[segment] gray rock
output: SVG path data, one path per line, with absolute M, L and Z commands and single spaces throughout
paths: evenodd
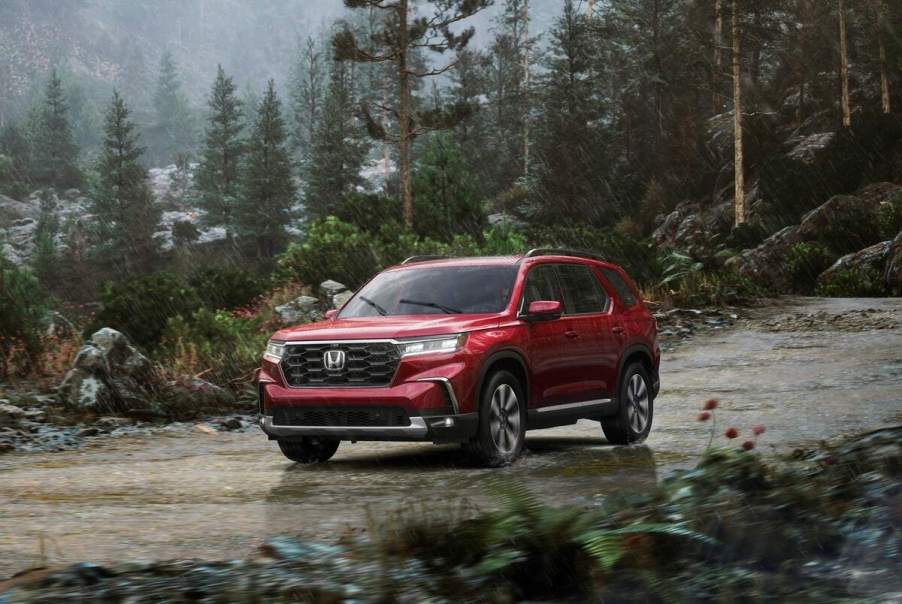
M 338 293 L 345 291 L 347 288 L 344 284 L 331 280 L 326 280 L 320 284 L 320 288 L 325 294 L 329 296 L 333 296 Z
M 850 269 L 871 269 L 882 275 L 886 261 L 892 242 L 886 241 L 868 247 L 857 252 L 841 257 L 829 268 L 818 277 L 817 284 L 828 284 L 841 272 Z
M 307 322 L 321 318 L 321 313 L 319 309 L 320 301 L 313 297 L 304 295 L 299 297 L 292 301 L 274 308 L 283 325 L 292 325 L 300 323 Z
M 0 426 L 8 427 L 16 425 L 22 420 L 26 418 L 26 411 L 17 406 L 6 403 L 0 403 Z
M 348 291 L 344 291 L 339 293 L 332 296 L 332 304 L 334 309 L 339 309 L 353 296 L 353 292 Z

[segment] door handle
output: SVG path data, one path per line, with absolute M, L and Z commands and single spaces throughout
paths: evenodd
M 623 327 L 619 326 L 616 326 L 612 328 L 612 332 L 615 334 L 623 334 L 624 332 L 625 331 Z
M 578 333 L 577 332 L 572 330 L 569 330 L 565 332 L 565 336 L 568 338 L 574 338 L 578 337 Z

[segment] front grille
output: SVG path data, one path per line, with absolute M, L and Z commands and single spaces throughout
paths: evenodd
M 294 344 L 286 346 L 281 365 L 287 383 L 294 387 L 333 386 L 387 386 L 391 381 L 397 368 L 400 357 L 397 347 L 389 342 L 344 342 L 340 343 L 308 344 Z M 337 370 L 326 370 L 323 355 L 330 350 L 339 350 L 344 352 L 346 356 L 344 368 Z
M 337 407 L 321 408 L 299 407 L 278 407 L 273 410 L 273 423 L 278 426 L 357 427 L 381 427 L 410 426 L 410 421 L 404 409 L 391 407 Z

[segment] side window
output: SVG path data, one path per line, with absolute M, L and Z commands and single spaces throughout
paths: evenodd
M 598 280 L 589 266 L 574 264 L 562 264 L 558 266 L 564 298 L 566 314 L 598 313 L 606 310 L 608 302 L 607 296 Z
M 525 285 L 521 309 L 525 310 L 531 302 L 542 300 L 561 301 L 555 270 L 553 265 L 545 264 L 534 267 L 529 271 Z
M 637 300 L 632 291 L 617 271 L 609 268 L 602 268 L 601 270 L 604 276 L 613 288 L 625 307 L 629 308 L 636 304 Z

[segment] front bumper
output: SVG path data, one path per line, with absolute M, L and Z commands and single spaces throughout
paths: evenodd
M 363 441 L 421 441 L 444 442 L 463 442 L 470 439 L 476 432 L 478 421 L 477 413 L 466 413 L 450 415 L 413 416 L 409 418 L 411 424 L 404 426 L 275 426 L 272 416 L 263 415 L 260 420 L 261 427 L 271 440 L 296 438 L 310 436 L 332 437 L 340 440 Z

